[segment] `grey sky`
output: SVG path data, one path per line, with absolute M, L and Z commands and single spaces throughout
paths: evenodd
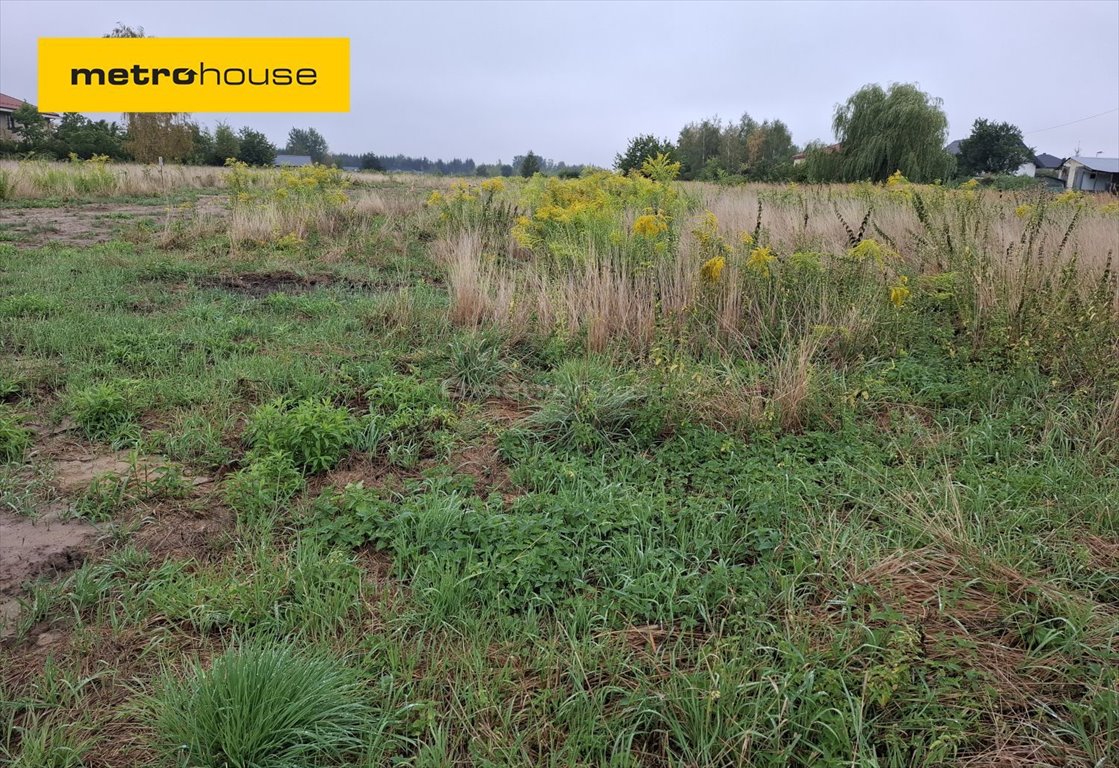
M 1119 1 L 1096 2 L 658 3 L 557 3 L 187 2 L 63 2 L 0 0 L 0 91 L 32 101 L 36 99 L 36 38 L 44 36 L 101 36 L 119 20 L 158 37 L 227 36 L 346 36 L 352 39 L 352 93 L 350 114 L 197 114 L 211 127 L 218 119 L 259 128 L 281 146 L 291 125 L 318 127 L 334 151 L 507 161 L 529 149 L 552 159 L 608 165 L 630 136 L 646 132 L 674 138 L 684 123 L 713 115 L 734 119 L 747 110 L 755 119 L 780 118 L 788 124 L 797 143 L 833 138 L 830 123 L 835 105 L 866 83 L 914 82 L 942 100 L 950 121 L 950 139 L 966 137 L 975 117 L 1014 122 L 1037 150 L 1067 157 L 1079 146 L 1083 154 L 1119 155 Z M 1054 128 L 1105 111 L 1101 116 Z

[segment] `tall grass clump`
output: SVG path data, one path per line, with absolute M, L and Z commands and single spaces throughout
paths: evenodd
M 195 189 L 220 189 L 227 185 L 228 175 L 225 169 L 174 165 L 157 166 L 127 163 L 115 163 L 102 156 L 96 156 L 88 160 L 73 159 L 69 162 L 55 162 L 40 160 L 0 161 L 0 200 L 95 198 L 118 197 L 156 197 L 176 191 Z M 266 171 L 252 171 L 259 175 Z
M 267 187 L 258 184 L 257 175 L 244 164 L 234 161 L 229 164 L 230 212 L 228 232 L 231 247 L 235 249 L 250 244 L 276 243 L 282 246 L 297 245 L 313 235 L 331 236 L 340 233 L 354 213 L 345 191 L 350 184 L 343 173 L 336 168 L 319 165 L 280 169 Z
M 188 666 L 182 679 L 167 673 L 158 691 L 146 701 L 146 718 L 155 735 L 155 746 L 169 764 L 219 768 L 304 768 L 310 766 L 349 765 L 360 752 L 372 718 L 371 707 L 363 700 L 361 675 L 334 658 L 266 641 L 253 641 L 230 648 L 207 668 L 198 663 Z

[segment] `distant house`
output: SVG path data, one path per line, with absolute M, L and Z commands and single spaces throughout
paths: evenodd
M 1073 190 L 1114 192 L 1119 191 L 1119 158 L 1110 158 L 1075 156 L 1065 160 L 1060 169 L 1059 178 L 1065 182 L 1066 189 Z
M 312 160 L 310 156 L 304 155 L 299 155 L 277 154 L 273 164 L 278 167 L 297 167 L 308 166 L 312 164 Z
M 14 113 L 27 102 L 23 100 L 0 93 L 0 140 L 9 141 L 18 139 L 14 117 Z M 52 120 L 57 119 L 59 115 L 52 113 L 40 113 L 50 125 Z
M 1035 156 L 1035 165 L 1038 171 L 1047 170 L 1054 171 L 1058 171 L 1064 163 L 1064 159 L 1045 153 L 1040 153 Z
M 809 153 L 807 150 L 793 155 L 792 160 L 794 166 L 799 166 L 805 162 Z M 836 143 L 822 148 L 818 150 L 829 154 L 833 154 L 841 152 L 843 147 L 841 143 Z
M 357 172 L 361 170 L 359 166 L 343 166 L 342 170 L 349 172 Z

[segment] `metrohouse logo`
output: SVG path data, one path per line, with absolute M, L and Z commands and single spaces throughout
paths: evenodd
M 316 85 L 317 73 L 314 68 L 300 68 L 293 74 L 292 69 L 284 67 L 271 70 L 266 68 L 254 78 L 254 70 L 234 67 L 223 70 L 206 66 L 203 61 L 196 69 L 178 68 L 171 70 L 165 67 L 144 67 L 136 63 L 128 68 L 119 67 L 108 69 L 75 67 L 71 69 L 71 85 L 111 85 L 115 86 L 138 85 L 160 85 L 161 76 L 166 86 L 168 80 L 176 86 L 205 85 L 209 76 L 215 84 L 233 86 L 262 86 L 270 84 L 288 86 L 295 84 L 302 86 Z
M 58 112 L 344 112 L 349 110 L 350 72 L 348 38 L 40 38 L 39 43 L 39 105 L 42 110 Z

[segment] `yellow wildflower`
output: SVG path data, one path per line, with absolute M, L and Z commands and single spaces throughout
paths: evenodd
M 848 257 L 858 262 L 871 259 L 881 265 L 888 259 L 893 259 L 896 255 L 891 249 L 880 244 L 873 239 L 869 238 L 863 240 L 848 251 Z
M 887 187 L 891 188 L 905 185 L 909 183 L 908 179 L 904 176 L 900 170 L 897 170 L 888 177 L 886 184 Z
M 889 288 L 889 299 L 892 305 L 898 309 L 902 308 L 911 295 L 911 290 L 907 287 L 908 281 L 908 277 L 903 275 L 898 277 L 897 282 Z
M 633 228 L 634 233 L 645 238 L 654 238 L 663 233 L 668 232 L 668 224 L 663 215 L 659 214 L 645 214 L 637 218 L 634 223 Z
M 753 235 L 749 232 L 744 232 L 741 234 L 740 239 L 742 245 L 748 248 L 754 245 L 755 241 Z
M 717 284 L 726 265 L 725 257 L 717 256 L 710 259 L 703 264 L 701 268 L 701 275 L 704 281 L 710 284 Z
M 769 246 L 755 248 L 752 250 L 746 262 L 746 267 L 755 272 L 767 276 L 770 274 L 770 265 L 776 258 Z
M 972 178 L 965 182 L 960 185 L 960 190 L 973 190 L 977 188 L 979 184 L 977 179 Z
M 444 200 L 443 194 L 439 191 L 433 191 L 429 197 L 427 201 L 427 205 L 434 206 L 442 204 Z
M 481 183 L 481 189 L 488 192 L 502 192 L 505 188 L 505 180 L 499 177 L 495 177 L 486 180 Z
M 1028 204 L 1021 204 L 1015 208 L 1015 215 L 1019 218 L 1029 218 L 1034 212 L 1035 206 Z

